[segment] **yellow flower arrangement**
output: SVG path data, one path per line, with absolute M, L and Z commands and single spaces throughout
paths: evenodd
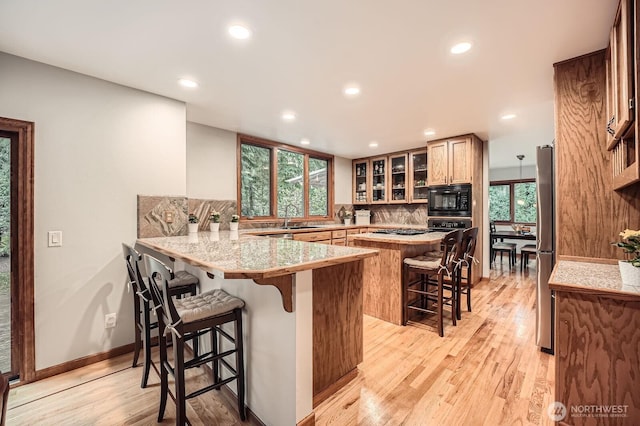
M 625 229 L 624 231 L 620 232 L 620 236 L 624 240 L 613 244 L 623 249 L 628 258 L 627 262 L 631 263 L 634 267 L 640 267 L 640 230 Z

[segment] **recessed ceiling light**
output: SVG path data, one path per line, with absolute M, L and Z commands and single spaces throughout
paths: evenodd
M 181 86 L 188 88 L 194 88 L 198 87 L 198 83 L 192 80 L 186 79 L 179 79 L 178 81 Z
M 516 114 L 510 113 L 508 114 L 502 115 L 501 118 L 503 120 L 510 120 L 514 118 L 516 118 Z
M 282 119 L 285 121 L 294 121 L 296 117 L 296 115 L 294 112 L 290 111 L 284 111 L 282 115 Z
M 310 144 L 310 140 L 305 138 L 303 138 L 302 140 L 301 138 L 300 144 L 304 145 L 308 145 Z
M 378 146 L 378 142 L 374 141 L 370 142 L 368 146 L 371 148 L 377 148 Z
M 427 129 L 424 131 L 424 135 L 427 136 L 432 136 L 436 134 L 436 132 L 432 129 Z
M 241 25 L 233 25 L 228 28 L 228 30 L 229 34 L 234 38 L 242 40 L 250 38 L 250 37 L 252 33 L 250 29 Z
M 455 44 L 450 50 L 452 54 L 461 54 L 466 52 L 470 50 L 472 46 L 472 44 L 468 42 L 460 42 L 462 43 Z
M 350 84 L 344 87 L 344 94 L 348 97 L 354 97 L 360 94 L 361 91 L 359 86 L 354 84 Z

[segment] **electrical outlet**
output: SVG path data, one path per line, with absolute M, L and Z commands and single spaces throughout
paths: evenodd
M 105 316 L 105 329 L 110 328 L 114 328 L 116 325 L 117 321 L 117 317 L 116 313 L 111 313 L 106 315 Z
M 166 223 L 172 223 L 174 219 L 174 215 L 172 211 L 167 210 L 165 211 L 164 212 L 164 219 Z

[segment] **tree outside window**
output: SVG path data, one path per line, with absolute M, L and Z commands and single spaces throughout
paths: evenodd
M 505 181 L 491 182 L 489 189 L 489 218 L 491 222 L 535 224 L 537 215 L 537 205 L 536 184 L 534 180 L 519 180 L 517 181 Z

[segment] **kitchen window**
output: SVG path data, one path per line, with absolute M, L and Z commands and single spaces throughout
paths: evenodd
M 333 204 L 333 156 L 313 151 L 245 135 L 238 135 L 238 201 L 240 214 L 242 219 L 273 220 L 287 217 L 305 220 L 317 220 L 330 217 Z
M 537 214 L 536 184 L 534 179 L 523 179 L 525 180 L 495 181 L 490 183 L 489 192 L 489 220 L 497 223 L 510 224 L 517 223 L 531 225 L 535 225 Z

